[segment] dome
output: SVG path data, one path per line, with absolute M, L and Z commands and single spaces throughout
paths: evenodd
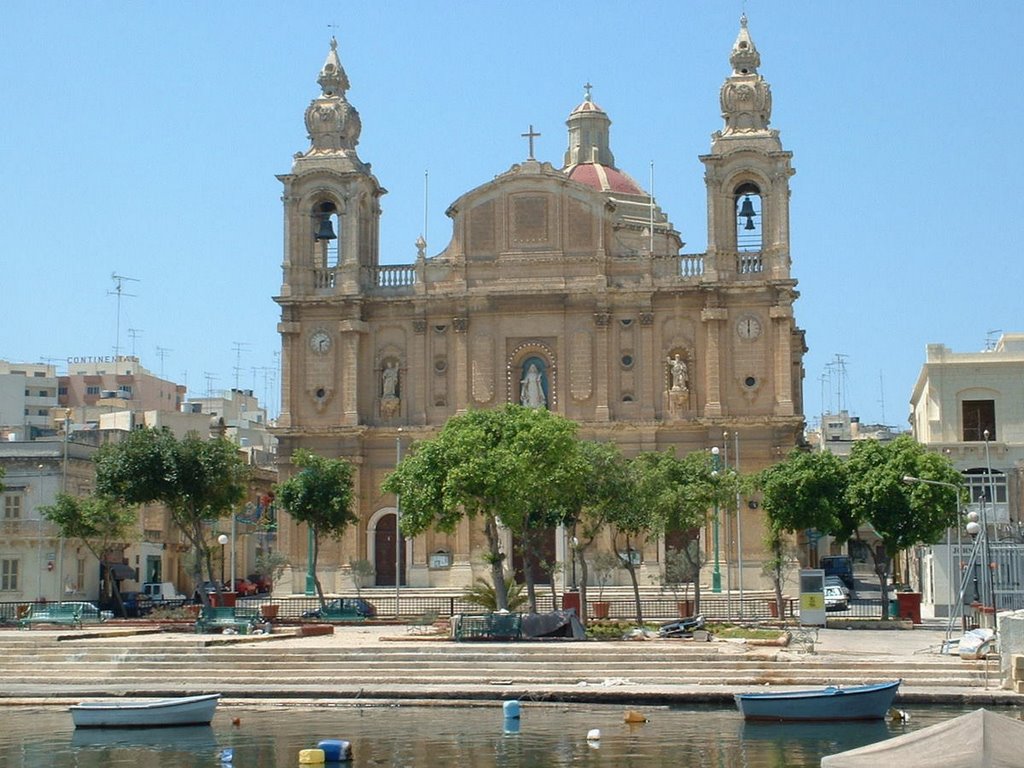
M 640 186 L 629 176 L 616 168 L 596 163 L 580 163 L 566 170 L 569 178 L 601 192 L 610 192 L 622 194 L 643 196 L 647 195 Z

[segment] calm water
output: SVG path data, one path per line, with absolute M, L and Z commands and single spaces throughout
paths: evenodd
M 969 709 L 913 708 L 909 723 L 792 724 L 788 725 L 745 724 L 733 709 L 635 707 L 650 720 L 645 724 L 625 725 L 623 706 L 523 704 L 518 733 L 506 732 L 500 702 L 478 707 L 332 707 L 328 708 L 220 707 L 211 727 L 121 731 L 88 729 L 76 731 L 66 710 L 51 708 L 0 708 L 0 768 L 153 768 L 221 766 L 220 751 L 233 748 L 233 768 L 297 768 L 299 750 L 314 747 L 320 739 L 347 739 L 353 744 L 351 767 L 448 766 L 455 768 L 540 768 L 548 766 L 599 767 L 705 766 L 755 768 L 818 768 L 821 757 L 944 721 Z M 585 736 L 594 727 L 602 732 L 599 744 L 589 744 Z M 1018 717 L 1016 710 L 999 710 Z

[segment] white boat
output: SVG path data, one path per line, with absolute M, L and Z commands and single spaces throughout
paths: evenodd
M 142 700 L 128 701 L 114 699 L 82 702 L 69 708 L 75 727 L 153 727 L 195 725 L 210 725 L 221 693 L 213 694 L 154 700 Z

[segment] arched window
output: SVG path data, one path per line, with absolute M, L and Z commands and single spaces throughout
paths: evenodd
M 736 243 L 738 252 L 758 252 L 762 250 L 763 243 L 762 230 L 762 200 L 759 188 L 755 184 L 748 182 L 738 187 L 734 194 L 734 204 L 736 227 Z M 750 269 L 745 271 L 761 271 L 758 269 Z

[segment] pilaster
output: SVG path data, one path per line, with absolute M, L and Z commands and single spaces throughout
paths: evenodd
M 704 308 L 701 313 L 701 319 L 705 326 L 705 346 L 706 344 L 704 379 L 705 396 L 704 417 L 709 418 L 721 417 L 723 413 L 721 398 L 721 330 L 728 317 L 727 309 L 719 307 Z
M 776 415 L 783 416 L 794 416 L 794 406 L 792 398 L 792 353 L 791 344 L 792 306 L 776 306 L 770 308 L 769 316 L 771 317 L 774 336 L 775 410 Z

